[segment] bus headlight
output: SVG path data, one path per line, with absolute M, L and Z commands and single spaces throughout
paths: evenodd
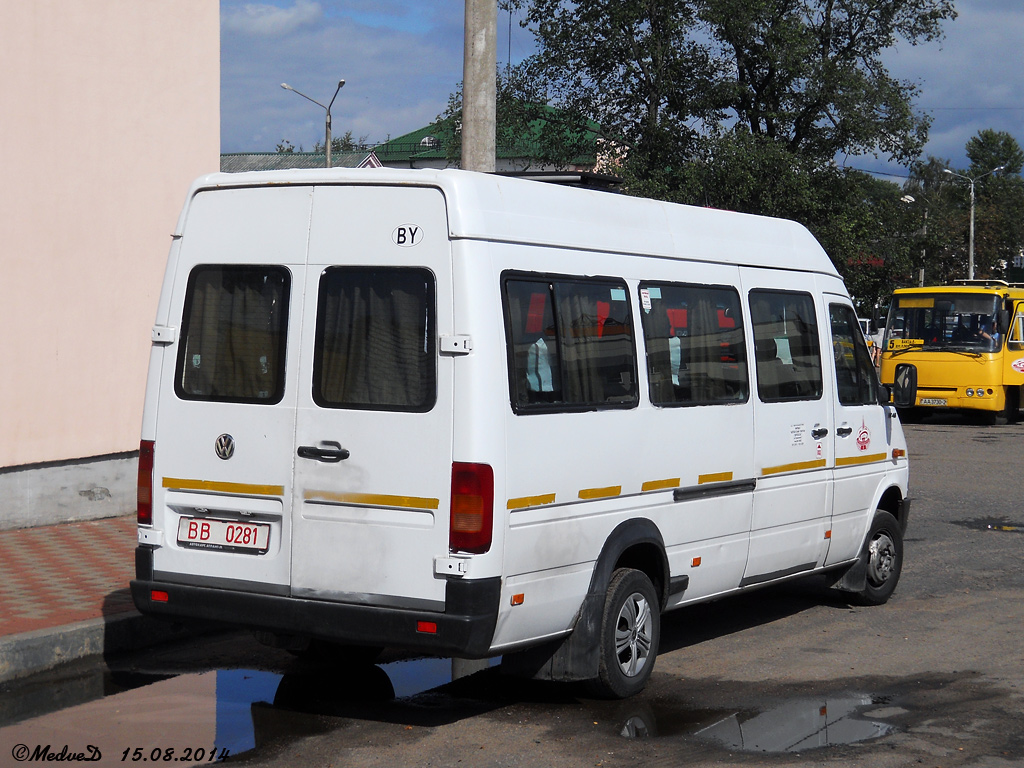
M 966 391 L 966 395 L 969 397 L 973 397 L 974 395 L 974 389 L 970 388 L 969 387 Z

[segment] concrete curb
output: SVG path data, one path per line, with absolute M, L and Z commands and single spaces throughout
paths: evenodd
M 119 614 L 0 638 L 0 683 L 45 671 L 75 660 L 150 647 L 166 642 L 193 636 L 194 632 L 133 612 Z

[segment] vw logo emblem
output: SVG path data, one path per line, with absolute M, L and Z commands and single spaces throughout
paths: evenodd
M 215 451 L 218 457 L 223 460 L 228 460 L 233 456 L 235 445 L 234 438 L 230 435 L 225 433 L 220 435 L 216 440 L 215 445 Z

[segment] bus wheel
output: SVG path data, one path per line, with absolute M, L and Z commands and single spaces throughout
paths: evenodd
M 1005 403 L 1004 408 L 1000 415 L 1004 423 L 1016 423 L 1018 419 L 1018 415 L 1020 403 L 1020 389 L 1017 387 L 1005 387 Z
M 900 577 L 903 560 L 903 539 L 900 525 L 891 513 L 881 510 L 877 510 L 861 554 L 862 560 L 866 562 L 866 578 L 864 588 L 852 595 L 853 601 L 862 605 L 880 605 L 885 603 L 895 590 Z
M 639 570 L 623 568 L 613 572 L 606 594 L 599 634 L 599 676 L 589 682 L 590 691 L 603 698 L 624 698 L 634 695 L 644 688 L 654 665 L 660 637 L 660 607 L 654 587 L 646 574 Z

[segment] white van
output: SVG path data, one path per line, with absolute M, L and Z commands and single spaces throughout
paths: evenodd
M 906 445 L 899 423 L 880 390 L 848 293 L 826 254 L 802 226 L 789 222 L 465 171 L 333 170 L 211 175 L 195 182 L 175 231 L 153 337 L 140 457 L 136 605 L 147 615 L 244 625 L 288 645 L 329 644 L 342 660 L 385 645 L 473 659 L 502 655 L 509 668 L 553 680 L 588 680 L 602 695 L 627 696 L 643 688 L 655 660 L 662 612 L 797 576 L 827 571 L 862 603 L 883 603 L 897 585 L 909 505 Z

